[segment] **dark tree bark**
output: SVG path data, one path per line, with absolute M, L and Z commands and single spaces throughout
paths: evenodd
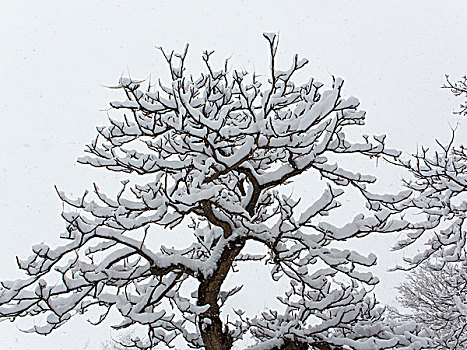
M 198 291 L 198 305 L 210 305 L 210 308 L 200 316 L 210 320 L 210 324 L 205 324 L 200 330 L 206 350 L 230 350 L 233 343 L 233 340 L 229 333 L 228 329 L 223 324 L 220 318 L 220 309 L 217 301 L 221 287 L 230 269 L 235 258 L 240 252 L 245 245 L 241 242 L 233 247 L 229 247 L 223 252 L 218 269 L 213 273 L 212 277 L 200 283 Z

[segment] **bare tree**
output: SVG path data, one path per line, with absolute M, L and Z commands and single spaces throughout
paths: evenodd
M 463 78 L 455 82 L 452 82 L 449 77 L 449 75 L 446 75 L 446 84 L 442 87 L 448 89 L 456 96 L 459 97 L 467 97 L 467 76 L 461 77 Z M 460 108 L 459 110 L 454 113 L 456 114 L 463 115 L 463 116 L 467 115 L 467 105 L 465 102 L 460 104 Z
M 139 339 L 132 331 L 125 330 L 120 332 L 116 338 L 111 338 L 111 340 L 107 340 L 101 343 L 101 350 L 138 350 L 138 346 L 132 346 L 132 344 L 138 343 Z
M 391 311 L 392 315 L 400 320 L 408 321 L 412 320 L 427 327 L 432 333 L 439 349 L 467 349 L 467 315 L 462 310 L 462 304 L 465 304 L 467 297 L 467 275 L 463 266 L 451 263 L 447 264 L 441 269 L 434 268 L 426 262 L 409 273 L 405 281 L 398 286 L 399 295 L 397 299 L 403 308 L 407 308 L 406 313 L 393 309 Z
M 429 344 L 415 324 L 398 324 L 384 321 L 383 310 L 368 291 L 379 281 L 366 269 L 376 263 L 376 255 L 364 256 L 352 250 L 333 247 L 332 243 L 379 232 L 392 232 L 401 229 L 387 221 L 396 206 L 411 194 L 407 191 L 394 195 L 374 195 L 366 189 L 377 178 L 343 168 L 335 161 L 342 157 L 397 157 L 399 152 L 385 148 L 384 136 L 364 137 L 354 143 L 346 138 L 345 129 L 364 125 L 365 115 L 355 97 L 341 97 L 342 79 L 334 78 L 330 89 L 313 79 L 297 87 L 291 77 L 308 62 L 295 55 L 289 68 L 281 71 L 276 66 L 277 36 L 265 33 L 270 55 L 270 71 L 268 79 L 236 70 L 229 72 L 228 61 L 219 71 L 210 63 L 211 51 L 202 55 L 207 71 L 195 79 L 184 72 L 188 46 L 182 54 L 162 52 L 169 66 L 171 82 L 155 86 L 123 77 L 117 87 L 123 91 L 126 100 L 110 103 L 114 109 L 123 111 L 121 120 L 110 120 L 110 126 L 98 128 L 98 136 L 87 148 L 89 155 L 79 159 L 80 163 L 115 171 L 141 175 L 134 184 L 124 181 L 121 191 L 114 197 L 105 195 L 96 184 L 93 191 L 74 200 L 59 192 L 66 209 L 62 214 L 68 228 L 61 236 L 67 243 L 54 249 L 44 244 L 33 246 L 33 256 L 17 262 L 29 277 L 23 280 L 2 283 L 0 291 L 0 318 L 46 315 L 46 323 L 35 325 L 32 331 L 47 334 L 65 323 L 71 317 L 93 307 L 102 309 L 101 323 L 113 308 L 119 311 L 123 319 L 116 329 L 138 324 L 147 327 L 147 338 L 133 340 L 129 345 L 147 349 L 184 340 L 186 347 L 214 350 L 230 349 L 243 337 L 252 337 L 252 349 L 378 349 L 391 348 L 418 349 Z M 251 317 L 238 308 L 233 315 L 221 310 L 226 300 L 242 290 L 241 284 L 228 291 L 222 288 L 227 276 L 237 271 L 235 267 L 246 261 L 268 264 L 273 281 L 288 279 L 290 287 L 279 299 L 282 306 Z M 325 220 L 326 215 L 341 204 L 336 200 L 350 187 L 358 190 L 371 209 L 340 228 Z M 324 190 L 307 200 L 306 208 L 300 210 L 299 199 L 285 194 L 284 185 L 303 174 L 325 182 Z M 183 229 L 191 240 L 184 249 L 150 246 L 150 237 L 162 243 L 171 228 Z M 267 255 L 250 254 L 244 247 L 250 240 L 266 247 Z

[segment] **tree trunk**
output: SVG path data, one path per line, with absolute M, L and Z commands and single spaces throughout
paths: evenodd
M 226 326 L 222 322 L 220 318 L 220 310 L 217 301 L 222 284 L 227 276 L 234 260 L 243 248 L 245 243 L 244 241 L 234 243 L 223 251 L 218 268 L 211 277 L 201 282 L 198 291 L 198 305 L 210 305 L 210 308 L 204 313 L 199 316 L 203 319 L 200 323 L 200 330 L 204 345 L 206 350 L 230 350 L 233 344 L 233 340 Z

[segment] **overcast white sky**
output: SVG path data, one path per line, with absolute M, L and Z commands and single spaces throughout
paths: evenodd
M 455 78 L 467 73 L 467 28 L 466 24 L 467 1 L 308 1 L 302 0 L 270 1 L 3 1 L 0 6 L 0 192 L 0 280 L 17 278 L 15 255 L 27 256 L 31 245 L 42 241 L 55 242 L 63 226 L 60 217 L 61 206 L 53 188 L 53 184 L 70 193 L 81 193 L 95 181 L 103 185 L 113 181 L 115 175 L 77 165 L 76 160 L 95 133 L 95 126 L 105 124 L 108 102 L 119 97 L 102 86 L 115 84 L 122 73 L 137 78 L 157 77 L 166 68 L 154 46 L 180 50 L 190 42 L 188 69 L 199 70 L 202 49 L 215 49 L 218 61 L 232 55 L 232 65 L 261 73 L 267 70 L 267 49 L 261 32 L 274 30 L 280 34 L 279 61 L 288 64 L 293 52 L 310 59 L 306 72 L 327 83 L 333 75 L 345 78 L 345 93 L 358 96 L 367 112 L 367 131 L 376 134 L 387 133 L 389 144 L 410 153 L 420 144 L 432 144 L 435 137 L 445 140 L 450 136 L 449 124 L 455 125 L 458 119 L 450 115 L 458 103 L 448 91 L 440 89 L 446 72 Z M 95 329 L 82 320 L 74 320 L 50 336 L 24 335 L 9 323 L 0 323 L 0 349 L 98 349 L 101 341 L 109 337 L 108 325 Z M 390 286 L 396 278 L 388 274 L 381 295 L 388 303 L 392 296 Z M 466 121 L 462 121 L 456 137 L 465 143 L 467 132 Z M 388 267 L 395 258 L 391 254 L 380 257 L 381 264 Z M 386 250 L 387 238 L 375 250 Z M 394 174 L 395 188 L 400 175 Z

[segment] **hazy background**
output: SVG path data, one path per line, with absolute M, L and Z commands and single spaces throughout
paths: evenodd
M 132 78 L 166 77 L 166 66 L 155 46 L 178 50 L 190 43 L 189 70 L 196 72 L 201 69 L 200 55 L 204 49 L 215 49 L 214 63 L 232 55 L 231 66 L 266 74 L 268 66 L 267 44 L 260 33 L 273 30 L 280 35 L 278 65 L 287 68 L 294 52 L 311 59 L 305 73 L 329 84 L 332 75 L 345 78 L 345 94 L 358 96 L 367 114 L 367 133 L 388 134 L 388 144 L 411 154 L 421 144 L 433 145 L 434 137 L 446 142 L 450 135 L 450 127 L 460 122 L 456 140 L 465 142 L 467 133 L 466 121 L 451 115 L 459 103 L 447 90 L 440 89 L 447 72 L 455 79 L 467 73 L 466 17 L 467 5 L 466 1 L 332 1 L 268 1 L 3 1 L 0 5 L 0 196 L 0 280 L 19 278 L 14 256 L 28 256 L 31 245 L 40 242 L 54 243 L 64 227 L 60 219 L 61 206 L 53 186 L 75 195 L 80 194 L 95 181 L 112 190 L 116 175 L 76 164 L 76 158 L 83 154 L 84 146 L 95 136 L 95 126 L 106 124 L 108 102 L 119 98 L 120 94 L 103 86 L 116 84 L 120 76 L 130 74 Z M 110 337 L 108 324 L 98 328 L 89 326 L 84 317 L 74 319 L 48 337 L 22 334 L 13 323 L 0 323 L 0 349 L 99 349 L 99 344 Z M 394 296 L 393 285 L 401 279 L 400 275 L 380 273 L 382 282 L 377 292 L 383 302 L 391 303 Z M 369 240 L 361 247 L 365 251 L 386 252 L 396 236 Z M 384 173 L 388 191 L 399 188 L 400 172 Z M 381 272 L 394 263 L 400 255 L 386 253 L 379 256 Z

